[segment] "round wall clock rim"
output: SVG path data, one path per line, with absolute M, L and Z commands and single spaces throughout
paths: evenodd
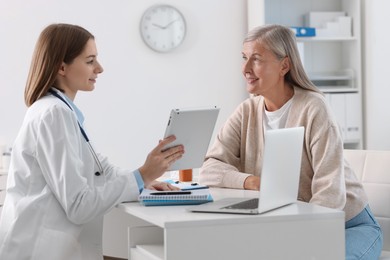
M 146 45 L 154 51 L 160 53 L 167 53 L 175 49 L 182 44 L 183 41 L 186 36 L 187 30 L 187 26 L 185 18 L 182 12 L 174 6 L 167 4 L 154 4 L 146 9 L 143 13 L 140 22 L 139 30 L 143 41 Z M 142 28 L 144 17 L 148 14 L 153 10 L 162 7 L 166 7 L 172 9 L 174 9 L 180 16 L 183 22 L 184 26 L 184 30 L 183 37 L 179 43 L 173 48 L 172 48 L 165 50 L 157 49 L 152 46 L 148 43 L 144 37 Z

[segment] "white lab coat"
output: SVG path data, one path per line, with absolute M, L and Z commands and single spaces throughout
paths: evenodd
M 48 95 L 35 102 L 28 110 L 22 126 L 14 144 L 8 179 L 7 192 L 0 222 L 0 260 L 91 260 L 102 259 L 102 231 L 104 214 L 117 204 L 124 201 L 137 200 L 139 192 L 136 180 L 132 172 L 118 168 L 110 164 L 107 159 L 98 155 L 105 173 L 97 177 L 95 174 L 99 169 L 88 146 L 79 129 L 75 113 L 60 100 L 52 95 Z

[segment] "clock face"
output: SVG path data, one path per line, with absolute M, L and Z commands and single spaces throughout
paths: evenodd
M 170 51 L 180 45 L 184 39 L 186 31 L 186 26 L 184 18 L 180 12 L 175 8 L 171 6 L 167 5 L 156 5 L 158 6 L 153 6 L 146 10 L 141 20 L 140 27 L 141 36 L 146 44 L 151 48 L 156 51 L 161 52 L 166 52 Z

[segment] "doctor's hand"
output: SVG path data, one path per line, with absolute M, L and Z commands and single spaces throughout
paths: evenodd
M 146 187 L 148 189 L 162 191 L 180 190 L 181 189 L 169 183 L 165 182 L 153 181 L 150 185 Z
M 170 136 L 160 141 L 158 145 L 149 153 L 143 166 L 142 165 L 139 169 L 140 172 L 146 187 L 150 185 L 154 180 L 160 177 L 163 173 L 167 171 L 172 164 L 182 157 L 184 153 L 184 149 L 183 145 L 174 146 L 168 149 L 164 149 L 165 146 L 177 139 L 173 136 Z

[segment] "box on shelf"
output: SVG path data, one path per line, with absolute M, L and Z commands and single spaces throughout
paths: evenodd
M 316 36 L 321 37 L 352 37 L 352 18 L 348 16 L 347 17 L 345 12 L 310 12 L 305 15 L 305 26 L 312 27 L 316 27 Z
M 325 25 L 327 22 L 335 20 L 337 17 L 341 17 L 346 16 L 346 12 L 310 12 L 305 15 L 305 26 L 319 28 Z
M 316 29 L 312 27 L 296 27 L 294 26 L 289 28 L 294 31 L 296 37 L 312 37 L 316 36 Z

